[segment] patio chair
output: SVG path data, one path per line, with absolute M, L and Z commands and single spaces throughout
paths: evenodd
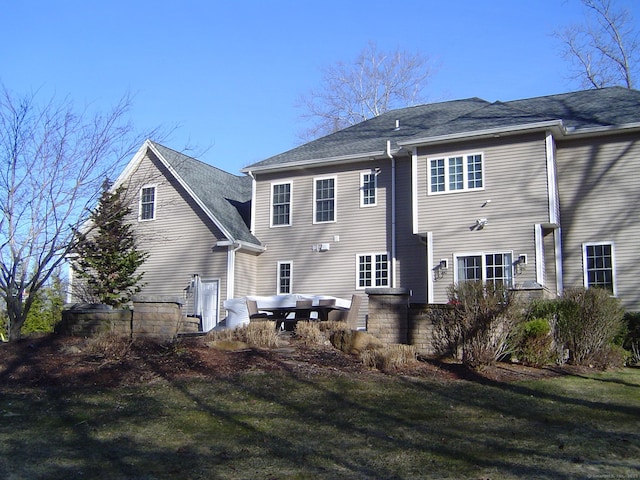
M 341 321 L 346 322 L 348 326 L 352 329 L 357 329 L 357 326 L 359 311 L 362 299 L 359 295 L 352 295 L 351 304 L 349 310 L 345 311 L 336 310 L 329 312 L 328 317 L 329 321 Z
M 272 316 L 265 312 L 261 312 L 258 310 L 257 301 L 248 299 L 246 301 L 249 318 L 251 320 L 267 320 Z

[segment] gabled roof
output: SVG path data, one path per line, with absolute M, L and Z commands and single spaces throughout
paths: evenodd
M 620 87 L 605 88 L 513 101 L 491 103 L 478 98 L 450 101 L 392 110 L 374 118 L 313 141 L 244 168 L 243 172 L 300 167 L 317 163 L 325 163 L 384 157 L 399 152 L 404 148 L 432 143 L 457 140 L 483 135 L 493 135 L 552 128 L 564 135 L 592 132 L 597 129 L 618 128 L 629 126 L 640 126 L 640 92 Z
M 133 163 L 139 162 L 149 148 L 153 152 L 194 200 L 223 233 L 230 242 L 241 242 L 258 246 L 261 242 L 251 234 L 248 226 L 250 222 L 250 205 L 252 194 L 252 179 L 246 176 L 236 176 L 152 141 L 147 140 L 134 159 L 120 177 L 126 176 Z

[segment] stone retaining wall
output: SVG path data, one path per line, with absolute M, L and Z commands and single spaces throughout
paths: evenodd
M 133 299 L 132 309 L 115 310 L 103 305 L 74 305 L 62 311 L 62 321 L 56 326 L 56 332 L 68 335 L 91 337 L 104 333 L 116 333 L 137 338 L 141 337 L 159 340 L 170 340 L 175 338 L 178 333 L 193 333 L 200 330 L 200 322 L 198 318 L 188 318 L 182 314 L 182 302 L 177 299 L 162 297 L 146 297 L 138 296 Z
M 384 345 L 397 344 L 407 344 L 408 338 L 408 326 L 409 290 L 405 289 L 379 288 L 373 288 L 365 290 L 369 297 L 368 312 L 367 331 L 379 339 Z

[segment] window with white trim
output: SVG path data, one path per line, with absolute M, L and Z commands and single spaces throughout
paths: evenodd
M 336 178 L 323 178 L 321 179 L 316 179 L 314 183 L 314 223 L 334 222 L 336 218 L 335 212 L 336 192 L 335 190 Z
M 278 262 L 277 282 L 278 284 L 278 294 L 288 294 L 292 293 L 292 262 Z
M 139 220 L 151 220 L 155 219 L 156 209 L 156 186 L 149 185 L 147 186 L 143 186 L 140 191 L 139 208 Z
M 291 225 L 291 183 L 272 184 L 272 191 L 271 202 L 272 206 L 271 211 L 271 226 L 287 226 Z
M 428 177 L 429 194 L 453 192 L 481 189 L 483 188 L 483 153 L 475 153 L 469 154 L 428 159 L 429 164 Z
M 370 173 L 361 173 L 361 184 L 360 188 L 361 194 L 361 206 L 375 206 L 377 202 L 376 194 L 377 184 L 377 175 L 374 173 Z
M 384 287 L 389 286 L 389 261 L 387 253 L 374 253 L 370 254 L 364 254 L 358 255 L 357 262 L 357 288 L 378 287 Z
M 614 246 L 612 242 L 600 242 L 596 243 L 584 243 L 583 245 L 584 284 L 586 288 L 604 288 L 614 295 L 616 294 L 615 279 Z
M 485 253 L 458 255 L 455 256 L 456 269 L 456 282 L 469 281 L 481 281 L 484 283 L 491 283 L 495 285 L 501 285 L 509 287 L 513 286 L 513 256 L 511 252 L 501 252 L 497 253 Z

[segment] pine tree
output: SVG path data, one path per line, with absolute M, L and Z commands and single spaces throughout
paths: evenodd
M 138 250 L 134 233 L 130 224 L 126 222 L 126 218 L 131 212 L 131 208 L 125 203 L 123 187 L 111 192 L 106 181 L 102 193 L 95 211 L 91 213 L 90 220 L 94 227 L 88 234 L 77 232 L 76 237 L 77 245 L 75 249 L 78 258 L 72 268 L 84 280 L 89 291 L 103 303 L 115 307 L 121 306 L 129 301 L 142 287 L 141 281 L 145 272 L 138 272 L 139 267 L 147 260 L 148 253 Z

